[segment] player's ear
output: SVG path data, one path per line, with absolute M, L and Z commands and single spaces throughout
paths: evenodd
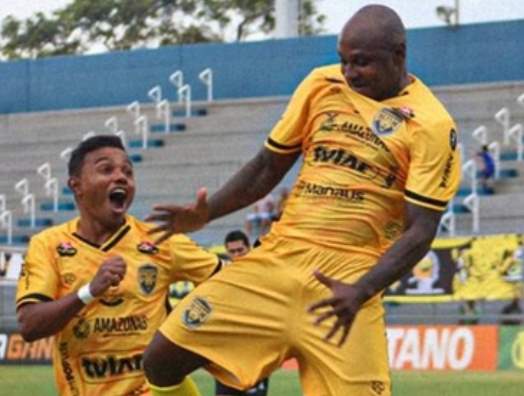
M 67 182 L 68 187 L 72 190 L 75 196 L 76 196 L 79 191 L 80 183 L 80 179 L 76 176 L 70 176 Z

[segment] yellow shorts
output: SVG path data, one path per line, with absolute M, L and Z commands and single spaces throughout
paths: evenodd
M 160 328 L 162 334 L 176 344 L 207 358 L 211 363 L 207 369 L 224 384 L 241 389 L 246 389 L 278 368 L 288 358 L 295 357 L 299 364 L 303 393 L 307 396 L 390 396 L 390 384 L 383 308 L 379 296 L 367 302 L 357 316 L 347 341 L 342 348 L 336 346 L 337 336 L 330 344 L 323 340 L 333 322 L 328 320 L 319 327 L 312 325 L 314 318 L 306 309 L 312 303 L 331 295 L 330 291 L 314 278 L 313 271 L 318 268 L 327 275 L 352 283 L 377 260 L 371 257 L 319 247 L 299 241 L 286 240 L 276 237 L 267 237 L 261 246 L 199 286 L 181 301 Z

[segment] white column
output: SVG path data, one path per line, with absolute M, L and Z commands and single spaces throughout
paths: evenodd
M 299 20 L 299 10 L 300 0 L 276 0 L 275 5 L 275 14 L 276 20 L 275 33 L 275 38 L 286 38 L 298 36 Z

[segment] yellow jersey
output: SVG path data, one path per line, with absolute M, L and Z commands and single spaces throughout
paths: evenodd
M 298 87 L 282 117 L 271 132 L 265 143 L 266 148 L 278 153 L 303 152 L 303 163 L 280 220 L 274 224 L 271 233 L 340 249 L 368 254 L 378 257 L 399 237 L 405 227 L 405 201 L 442 212 L 458 188 L 460 176 L 460 160 L 457 148 L 457 129 L 451 117 L 440 102 L 420 80 L 410 75 L 411 83 L 396 97 L 379 102 L 359 94 L 348 86 L 338 64 L 315 69 Z
M 77 290 L 92 279 L 103 261 L 113 256 L 122 256 L 127 264 L 126 274 L 119 286 L 110 288 L 105 294 L 81 310 L 55 337 L 53 360 L 56 382 L 60 395 L 112 395 L 148 395 L 142 363 L 142 356 L 154 333 L 167 316 L 169 307 L 167 303 L 169 285 L 175 281 L 186 280 L 199 283 L 208 278 L 220 268 L 220 260 L 215 254 L 205 251 L 184 235 L 177 235 L 157 246 L 151 243 L 147 232 L 152 226 L 127 215 L 125 224 L 102 246 L 93 245 L 76 234 L 78 218 L 46 230 L 32 237 L 18 285 L 17 296 L 17 308 L 24 304 L 56 300 Z

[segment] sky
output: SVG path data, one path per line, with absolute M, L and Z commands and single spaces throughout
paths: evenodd
M 364 5 L 373 3 L 388 5 L 397 11 L 402 18 L 407 28 L 412 28 L 432 26 L 443 26 L 443 22 L 437 18 L 435 8 L 440 5 L 453 6 L 456 0 L 377 0 L 373 1 L 365 0 L 317 0 L 319 11 L 328 17 L 325 24 L 326 33 L 337 34 L 347 18 Z M 499 20 L 524 19 L 524 0 L 458 0 L 460 4 L 460 15 L 461 23 L 472 23 Z M 0 20 L 10 14 L 18 18 L 26 18 L 38 11 L 49 12 L 61 7 L 73 0 L 0 0 Z

